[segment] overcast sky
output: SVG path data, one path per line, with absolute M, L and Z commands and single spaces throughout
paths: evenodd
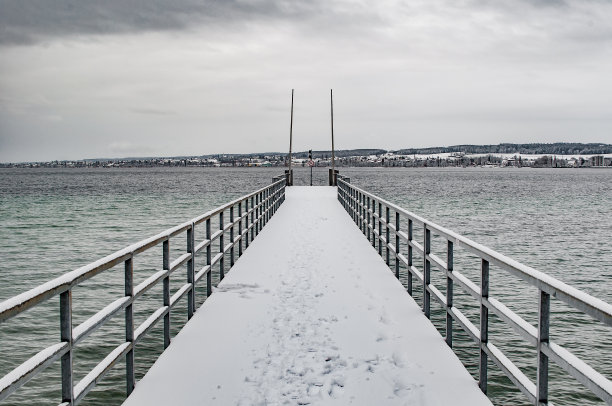
M 211 1 L 180 0 L 0 0 L 0 162 L 110 157 L 192 155 L 288 150 L 291 88 L 295 88 L 294 150 L 330 149 L 329 89 L 333 87 L 336 148 L 398 148 L 508 142 L 612 142 L 612 2 L 608 0 L 497 0 L 349 1 L 327 0 L 227 0 Z

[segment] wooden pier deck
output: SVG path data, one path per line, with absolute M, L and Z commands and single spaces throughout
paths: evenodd
M 335 187 L 293 187 L 287 189 L 285 202 L 227 276 L 138 384 L 124 405 L 212 404 L 229 405 L 323 404 L 392 405 L 477 405 L 491 403 L 443 339 L 354 224 L 338 202 Z

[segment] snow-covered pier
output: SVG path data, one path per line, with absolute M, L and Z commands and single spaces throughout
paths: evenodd
M 468 405 L 491 404 L 450 348 L 352 221 L 338 201 L 336 187 L 292 187 L 286 189 L 286 201 L 216 289 L 135 388 L 125 405 L 211 404 L 228 405 L 324 404 L 393 405 Z
M 550 335 L 551 307 L 557 301 L 591 318 L 585 329 L 597 322 L 612 328 L 612 305 L 402 208 L 350 183 L 349 179 L 331 171 L 329 187 L 290 187 L 292 176 L 276 177 L 271 184 L 13 297 L 0 303 L 0 325 L 59 295 L 59 340 L 42 349 L 0 378 L 0 402 L 58 360 L 61 365 L 61 405 L 78 405 L 114 366 L 125 366 L 126 406 L 179 404 L 262 405 L 329 404 L 384 405 L 488 405 L 488 365 L 496 365 L 533 405 L 549 405 L 549 361 L 555 364 L 597 397 L 612 405 L 612 381 Z M 124 267 L 124 293 L 78 325 L 73 325 L 72 289 L 97 275 L 117 267 Z M 534 326 L 501 301 L 505 298 L 490 293 L 490 267 L 494 273 L 507 273 L 537 290 L 537 322 Z M 104 347 L 103 358 L 77 382 L 73 369 L 75 350 L 104 324 L 120 320 L 114 333 L 124 335 L 113 350 Z M 499 346 L 498 336 L 489 337 L 490 323 L 498 334 L 514 333 L 535 350 L 536 375 L 534 380 Z M 141 381 L 136 384 L 135 364 L 138 345 L 157 323 L 163 324 L 163 352 Z M 478 354 L 478 381 L 474 380 L 452 350 L 455 331 L 461 330 L 471 339 Z M 143 298 L 161 284 L 162 297 L 148 305 L 145 320 L 136 324 L 132 305 L 149 304 Z M 159 269 L 144 269 L 134 258 L 160 248 Z M 438 302 L 437 316 L 445 317 L 445 331 L 441 335 L 430 321 L 432 302 Z M 171 323 L 185 310 L 189 321 L 177 335 L 172 337 Z

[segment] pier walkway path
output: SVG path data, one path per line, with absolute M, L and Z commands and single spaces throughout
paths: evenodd
M 399 405 L 486 405 L 490 402 L 443 339 L 339 204 L 335 187 L 291 187 L 286 189 L 286 201 L 207 300 L 139 383 L 124 405 L 304 405 L 308 404 Z

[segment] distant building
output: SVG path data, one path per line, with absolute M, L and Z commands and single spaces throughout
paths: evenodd
M 604 156 L 602 155 L 591 156 L 591 166 L 595 167 L 599 167 L 604 166 Z

